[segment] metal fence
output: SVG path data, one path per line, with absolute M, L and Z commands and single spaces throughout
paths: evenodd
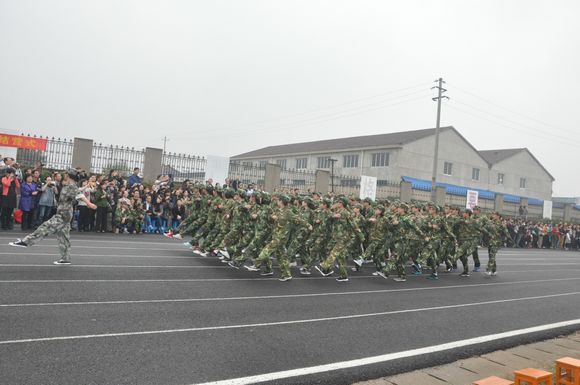
M 179 182 L 187 179 L 200 182 L 204 181 L 207 162 L 207 160 L 203 157 L 174 153 L 163 153 L 162 158 L 162 174 L 171 174 L 174 180 Z
M 22 168 L 35 167 L 42 162 L 44 168 L 53 169 L 65 169 L 72 166 L 73 140 L 69 140 L 60 138 L 25 135 L 29 137 L 47 139 L 47 146 L 46 151 L 42 151 L 25 149 L 17 149 L 17 162 L 21 164 Z
M 309 191 L 314 191 L 315 187 L 316 177 L 315 171 L 309 170 L 283 169 L 285 170 L 281 170 L 280 177 L 280 188 L 285 189 L 298 189 L 301 193 L 305 193 Z
M 98 143 L 94 143 L 93 146 L 91 164 L 91 173 L 104 174 L 113 169 L 117 170 L 125 176 L 130 175 L 135 167 L 143 169 L 144 159 L 144 150 L 140 150 L 132 148 L 120 146 L 109 146 Z
M 258 164 L 258 165 L 236 162 L 238 161 L 230 161 L 229 165 L 228 176 L 229 180 L 238 180 L 246 185 L 250 184 L 254 184 L 258 189 L 264 188 L 265 180 L 266 166 Z

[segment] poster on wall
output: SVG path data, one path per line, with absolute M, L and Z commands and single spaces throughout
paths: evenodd
M 228 176 L 229 168 L 229 157 L 217 156 L 211 155 L 207 155 L 207 162 L 205 174 L 205 180 L 213 179 L 213 184 L 217 183 L 224 184 L 225 180 Z
M 362 175 L 361 178 L 361 182 L 359 196 L 360 199 L 370 198 L 374 201 L 376 199 L 377 179 L 376 177 Z
M 552 201 L 546 201 L 545 199 L 543 206 L 543 218 L 548 219 L 552 219 Z
M 473 210 L 475 206 L 479 205 L 478 204 L 478 191 L 471 190 L 467 190 L 467 194 L 466 209 L 470 209 Z

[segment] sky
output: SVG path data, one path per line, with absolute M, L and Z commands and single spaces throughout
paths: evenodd
M 234 155 L 270 145 L 429 128 L 436 124 L 436 103 L 432 101 L 434 80 L 442 76 L 450 100 L 442 102 L 441 126 L 454 125 L 478 150 L 527 147 L 555 178 L 554 196 L 580 196 L 580 179 L 578 173 L 580 134 L 580 2 L 575 0 L 395 1 L 292 0 L 122 1 L 0 0 L 0 127 L 37 135 L 92 138 L 98 142 L 137 147 L 163 147 L 163 137 L 167 137 L 167 151 L 197 155 Z

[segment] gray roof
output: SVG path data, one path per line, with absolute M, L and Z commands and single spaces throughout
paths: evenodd
M 546 173 L 554 181 L 555 179 L 552 175 L 527 148 L 516 148 L 514 149 L 501 149 L 491 150 L 479 151 L 479 154 L 491 165 L 498 163 L 515 155 L 523 151 L 527 152 L 534 160 Z
M 400 146 L 435 134 L 435 128 L 425 129 L 374 135 L 361 136 L 308 142 L 271 146 L 241 154 L 232 157 L 232 159 L 255 158 L 284 155 L 289 154 L 304 154 L 318 152 L 329 152 L 370 147 L 393 146 Z M 451 126 L 441 128 L 441 132 L 454 128 Z
M 523 148 L 518 148 L 514 149 L 503 149 L 489 150 L 479 151 L 480 155 L 491 165 L 495 164 L 508 158 L 509 158 L 522 151 L 526 149 Z

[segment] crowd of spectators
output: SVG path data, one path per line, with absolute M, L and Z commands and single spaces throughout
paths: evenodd
M 97 206 L 96 210 L 89 209 L 82 201 L 77 205 L 71 229 L 81 232 L 99 232 L 162 233 L 175 228 L 189 215 L 192 205 L 195 183 L 189 180 L 179 183 L 173 181 L 171 175 L 159 175 L 156 181 L 150 186 L 143 184 L 140 168 L 135 168 L 132 174 L 127 178 L 122 177 L 116 169 L 104 175 L 86 175 L 79 183 L 79 188 L 91 202 Z M 0 168 L 2 188 L 0 192 L 0 224 L 2 230 L 14 229 L 14 222 L 20 223 L 22 231 L 32 230 L 55 214 L 61 187 L 62 175 L 58 172 L 48 173 L 42 170 L 42 164 L 23 170 L 10 158 L 4 158 L 0 163 Z M 538 248 L 572 250 L 580 251 L 580 225 L 542 221 L 535 221 L 521 217 L 508 219 L 507 226 L 516 248 Z M 254 191 L 254 185 L 244 185 L 239 179 L 231 180 L 227 179 L 222 187 L 245 188 L 248 195 Z M 125 209 L 131 212 L 133 226 L 128 226 L 124 217 Z M 204 183 L 214 185 L 211 179 Z
M 160 175 L 152 185 L 143 184 L 140 169 L 136 167 L 132 174 L 127 178 L 121 176 L 117 169 L 102 175 L 85 175 L 79 182 L 79 190 L 98 207 L 94 211 L 81 201 L 77 204 L 71 228 L 80 232 L 150 233 L 161 233 L 175 228 L 187 217 L 192 206 L 192 194 L 194 190 L 194 182 L 187 180 L 180 183 L 173 182 L 171 175 Z M 20 224 L 22 231 L 32 230 L 56 213 L 56 207 L 62 186 L 62 174 L 58 172 L 49 173 L 42 170 L 42 164 L 37 164 L 35 168 L 22 169 L 12 158 L 4 158 L 0 163 L 0 171 L 2 186 L 0 197 L 0 221 L 2 230 L 12 230 L 15 224 Z M 223 187 L 244 188 L 251 194 L 254 185 L 244 186 L 239 180 L 227 180 Z M 126 221 L 125 212 L 130 212 L 132 221 Z M 212 180 L 205 182 L 213 184 Z
M 514 242 L 514 247 L 519 248 L 536 248 L 570 250 L 580 251 L 580 225 L 576 224 L 559 223 L 512 218 L 507 221 L 507 228 Z

